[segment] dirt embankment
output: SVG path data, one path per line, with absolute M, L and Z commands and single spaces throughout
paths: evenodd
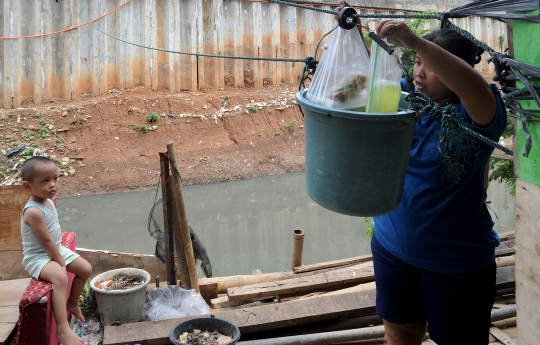
M 149 189 L 157 185 L 160 171 L 159 152 L 165 152 L 168 141 L 174 142 L 180 171 L 184 184 L 203 184 L 304 170 L 305 165 L 303 117 L 293 99 L 298 85 L 287 84 L 260 89 L 228 87 L 224 89 L 209 89 L 193 92 L 154 91 L 141 87 L 127 90 L 110 90 L 107 94 L 97 97 L 82 96 L 72 101 L 51 99 L 39 106 L 28 100 L 20 109 L 0 110 L 0 149 L 2 153 L 0 165 L 0 184 L 20 184 L 18 172 L 22 161 L 34 152 L 47 154 L 58 162 L 62 176 L 59 197 L 75 195 Z M 18 146 L 21 152 L 13 153 Z

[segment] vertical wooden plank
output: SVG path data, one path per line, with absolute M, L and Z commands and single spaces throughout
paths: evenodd
M 229 55 L 235 56 L 239 56 L 243 55 L 242 42 L 243 31 L 245 26 L 244 25 L 243 7 L 245 3 L 241 0 L 231 0 L 229 3 L 230 9 L 224 11 L 228 12 L 226 17 L 228 22 L 229 30 L 228 32 L 231 37 L 232 43 Z M 231 72 L 232 80 L 226 85 L 233 86 L 244 86 L 244 74 L 243 69 L 244 62 L 239 59 L 232 59 L 232 65 Z M 240 25 L 237 23 L 243 23 Z
M 0 107 L 5 108 L 9 108 L 9 104 L 8 99 L 5 92 L 5 74 L 6 70 L 5 61 L 5 53 L 7 42 L 7 40 L 0 40 Z M 6 31 L 6 15 L 7 1 L 2 1 L 4 2 L 0 2 L 0 35 L 7 36 Z
M 213 1 L 214 7 L 214 22 L 215 24 L 214 29 L 214 33 L 216 38 L 215 43 L 216 47 L 214 51 L 218 55 L 223 55 L 223 29 L 224 25 L 223 20 L 224 19 L 223 12 L 223 1 Z M 225 59 L 219 58 L 214 58 L 215 62 L 215 66 L 216 86 L 220 88 L 224 86 L 225 78 L 224 71 Z
M 169 161 L 165 153 L 159 152 L 161 172 L 160 179 L 162 187 L 162 201 L 163 211 L 164 227 L 163 231 L 165 235 L 166 257 L 166 263 L 167 279 L 168 285 L 177 285 L 176 272 L 174 258 L 174 238 L 172 228 L 172 213 L 171 202 L 170 179 Z
M 178 38 L 177 25 L 177 21 L 179 17 L 179 3 L 173 0 L 170 0 L 165 4 L 166 8 L 166 43 L 167 49 L 174 51 L 178 51 Z M 169 90 L 175 92 L 179 91 L 177 82 L 179 81 L 178 77 L 179 71 L 177 70 L 178 66 L 178 54 L 169 53 L 166 69 L 167 71 L 167 85 Z
M 204 49 L 203 46 L 203 22 L 205 14 L 203 8 L 203 0 L 193 0 L 195 20 L 195 27 L 193 27 L 192 35 L 192 48 L 190 52 L 202 53 Z M 201 57 L 198 57 L 196 66 L 197 84 L 197 89 L 200 89 L 205 83 L 205 77 L 203 69 L 203 62 L 201 61 Z
M 270 3 L 261 3 L 261 31 L 259 53 L 259 57 L 270 58 L 274 58 L 274 53 L 273 55 L 274 49 L 272 43 L 272 28 L 270 8 Z M 273 83 L 272 77 L 273 73 L 272 68 L 272 62 L 268 61 L 260 61 L 259 78 L 261 81 L 263 87 L 268 85 L 272 85 Z
M 104 70 L 103 66 L 104 60 L 100 57 L 105 55 L 103 49 L 105 42 L 104 34 L 97 31 L 92 34 L 92 54 L 91 58 L 92 78 L 92 94 L 96 96 L 100 95 L 103 92 L 105 92 L 103 83 L 104 77 Z M 89 12 L 92 18 L 96 18 L 101 13 L 104 8 L 103 4 L 104 0 L 96 0 L 92 5 Z M 93 25 L 105 32 L 105 21 L 98 21 Z
M 262 7 L 262 2 L 251 2 L 252 7 L 251 20 L 251 44 L 253 47 L 252 52 L 253 50 L 253 57 L 259 57 L 264 56 L 262 53 L 263 20 Z M 264 72 L 262 68 L 264 64 L 259 60 L 252 60 L 250 66 L 251 64 L 251 70 L 253 77 L 253 86 L 256 88 L 261 88 L 263 85 Z
M 199 292 L 199 287 L 194 254 L 189 229 L 183 196 L 181 180 L 177 163 L 175 150 L 173 141 L 169 141 L 167 145 L 168 158 L 171 166 L 171 191 L 173 203 L 173 211 L 180 223 L 180 229 L 175 229 L 180 231 L 180 236 L 175 236 L 175 247 L 178 257 L 185 255 L 189 276 L 189 288 Z
M 136 63 L 136 50 L 141 49 L 128 44 L 123 44 L 121 51 L 121 69 L 124 75 L 122 88 L 131 88 L 135 86 L 134 79 L 134 66 Z M 138 42 L 134 36 L 134 29 L 136 26 L 131 24 L 136 22 L 134 19 L 134 10 L 135 4 L 131 4 L 131 6 L 126 6 L 122 8 L 122 14 L 120 18 L 121 28 L 121 33 L 120 37 L 129 42 Z
M 516 264 L 515 268 L 516 292 L 517 322 L 519 326 L 519 331 L 518 344 L 535 344 L 540 338 L 540 312 L 540 286 L 539 282 L 540 262 L 540 230 L 538 226 L 540 223 L 540 214 L 538 211 L 538 200 L 540 200 L 540 186 L 520 179 L 518 178 L 516 188 L 515 210 L 516 216 Z
M 204 0 L 200 2 L 202 7 L 201 12 L 201 30 L 200 35 L 201 41 L 201 48 L 200 52 L 204 54 L 214 54 L 215 43 L 213 34 L 214 16 L 212 3 L 215 2 L 212 0 Z M 208 57 L 199 57 L 199 85 L 201 88 L 215 86 L 214 73 L 213 67 L 215 62 L 214 58 Z
M 155 47 L 155 27 L 154 23 L 155 19 L 155 0 L 144 0 L 144 12 L 145 16 L 144 21 L 144 25 L 145 29 L 144 34 L 144 45 L 150 47 Z M 156 80 L 156 72 L 157 70 L 155 60 L 155 52 L 146 48 L 143 52 L 144 60 L 143 76 L 142 80 L 145 87 L 155 90 L 157 89 Z
M 62 91 L 62 98 L 69 100 L 71 99 L 72 80 L 73 75 L 72 66 L 73 43 L 72 45 L 73 36 L 73 32 L 68 32 L 58 35 L 62 41 L 62 45 L 60 46 L 63 50 L 63 66 L 61 75 L 63 80 L 62 83 L 63 86 Z M 62 24 L 61 26 L 65 28 L 73 27 L 73 12 L 72 1 L 66 1 L 62 2 L 63 8 Z
M 126 24 L 130 28 L 127 33 L 129 40 L 141 44 L 145 43 L 146 29 L 143 25 L 135 25 L 132 23 L 144 23 L 146 16 L 146 2 L 142 1 L 133 2 L 132 0 L 129 7 L 131 12 L 131 20 Z M 138 85 L 145 85 L 146 74 L 150 71 L 145 67 L 145 59 L 146 49 L 138 47 L 132 46 L 127 52 L 129 61 L 128 66 L 130 69 L 132 84 L 127 87 L 132 87 Z
M 197 21 L 193 19 L 200 15 L 199 14 L 197 6 L 197 0 L 193 1 L 183 2 L 179 21 L 180 25 L 179 45 L 180 51 L 190 53 L 197 53 Z M 197 74 L 197 60 L 196 56 L 190 55 L 182 55 L 179 62 L 180 66 L 178 74 L 182 75 L 180 89 L 194 91 L 198 89 Z
M 114 68 L 115 72 L 114 87 L 121 89 L 125 88 L 126 80 L 128 76 L 126 51 L 128 44 L 115 40 L 116 46 L 114 56 Z M 125 39 L 126 34 L 125 30 L 126 16 L 130 14 L 125 11 L 125 6 L 112 14 L 114 26 L 114 36 L 120 38 Z M 113 6 L 118 6 L 125 1 L 117 0 L 113 2 Z M 113 40 L 110 37 L 109 40 Z
M 14 62 L 23 57 L 19 56 L 16 58 L 15 54 L 19 53 L 18 48 L 17 40 L 7 40 L 4 48 L 5 53 L 4 60 L 4 78 L 6 102 L 6 108 L 8 109 L 13 107 L 17 104 L 15 85 L 15 80 L 20 74 L 20 69 L 19 65 Z M 19 31 L 14 22 L 14 16 L 16 16 L 17 5 L 12 1 L 7 1 L 5 5 L 5 13 L 6 19 L 4 25 L 4 34 L 7 36 L 15 36 L 19 34 Z
M 94 29 L 92 25 L 88 25 L 76 30 L 77 39 L 76 46 L 76 55 L 74 59 L 75 71 L 75 76 L 74 95 L 78 96 L 83 93 L 87 93 L 92 91 L 91 86 L 92 80 L 91 68 L 92 62 L 92 37 L 93 33 L 102 35 Z M 77 0 L 78 14 L 76 18 L 77 24 L 91 20 L 90 5 L 87 1 Z
M 168 1 L 156 1 L 155 6 L 155 19 L 154 24 L 156 28 L 156 39 L 154 47 L 157 48 L 168 49 L 168 42 L 167 33 L 168 27 L 167 22 L 168 16 L 166 12 Z M 155 76 L 157 77 L 155 90 L 164 87 L 169 88 L 169 79 L 167 78 L 168 70 L 169 53 L 159 51 L 155 51 L 156 63 L 156 71 Z
M 273 57 L 277 58 L 281 56 L 281 47 L 280 43 L 281 31 L 281 9 L 280 5 L 276 3 L 273 3 L 269 5 L 271 13 L 270 15 L 272 28 L 272 36 L 271 38 L 272 46 L 275 50 L 273 53 Z M 282 75 L 281 68 L 284 63 L 278 62 L 272 62 L 271 64 L 273 84 L 278 85 L 282 84 Z

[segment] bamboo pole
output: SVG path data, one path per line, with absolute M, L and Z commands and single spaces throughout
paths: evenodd
M 165 153 L 159 152 L 160 160 L 162 193 L 162 202 L 164 223 L 164 227 L 166 250 L 166 261 L 167 281 L 168 285 L 177 285 L 175 262 L 174 261 L 174 240 L 173 231 L 172 212 L 171 203 L 170 180 L 169 162 Z
M 304 230 L 298 229 L 294 229 L 293 232 L 292 256 L 291 270 L 295 268 L 293 267 L 301 266 L 302 264 L 303 249 L 304 239 L 306 233 Z
M 168 158 L 172 168 L 171 179 L 172 181 L 171 192 L 174 204 L 173 211 L 179 223 L 179 229 L 176 229 L 174 239 L 178 257 L 184 256 L 186 260 L 188 273 L 189 273 L 189 288 L 199 292 L 198 278 L 197 273 L 193 249 L 190 236 L 189 229 L 185 207 L 182 190 L 181 179 L 176 160 L 176 155 L 173 141 L 169 141 L 167 145 Z

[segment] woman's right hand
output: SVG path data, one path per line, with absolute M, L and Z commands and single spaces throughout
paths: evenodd
M 382 20 L 378 25 L 376 30 L 376 34 L 382 38 L 387 38 L 388 41 L 398 46 L 413 49 L 413 51 L 415 46 L 421 38 L 408 27 L 404 21 L 398 20 Z

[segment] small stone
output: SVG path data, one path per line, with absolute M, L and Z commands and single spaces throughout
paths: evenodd
M 68 172 L 70 176 L 74 176 L 76 173 L 77 172 L 73 169 L 70 169 Z

